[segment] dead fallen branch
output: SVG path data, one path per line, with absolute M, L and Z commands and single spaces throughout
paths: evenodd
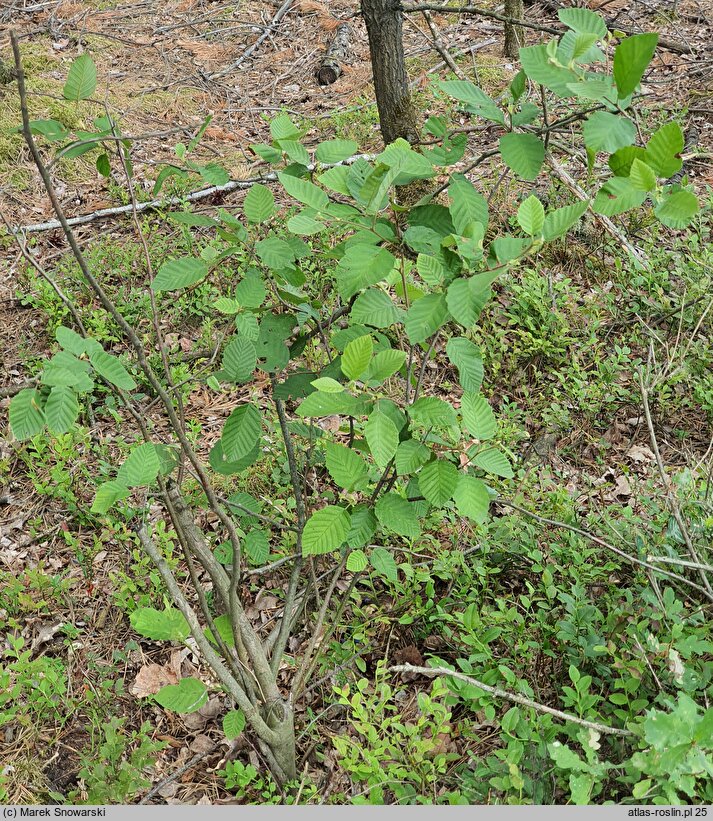
M 270 172 L 261 176 L 242 180 L 231 180 L 226 184 L 204 188 L 189 194 L 185 197 L 174 197 L 166 199 L 156 199 L 144 202 L 137 202 L 135 210 L 131 204 L 96 210 L 90 213 L 69 218 L 66 221 L 68 226 L 72 227 L 111 217 L 128 215 L 154 210 L 169 210 L 174 207 L 189 203 L 200 201 L 214 196 L 228 193 L 238 190 L 247 190 L 257 183 L 277 182 L 277 173 Z M 8 229 L 14 234 L 33 233 L 59 229 L 63 227 L 58 219 L 44 222 L 31 224 L 23 226 L 12 226 Z M 375 155 L 359 154 L 335 165 L 351 164 L 360 159 L 373 160 Z M 314 171 L 315 165 L 308 165 L 308 171 Z M 322 167 L 332 167 L 326 165 Z
M 209 79 L 214 80 L 225 76 L 241 66 L 259 47 L 274 31 L 279 23 L 289 10 L 292 4 L 293 0 L 285 0 L 276 13 L 271 22 L 253 44 L 244 51 L 240 58 L 222 70 L 210 75 Z
M 630 736 L 634 734 L 629 730 L 610 727 L 596 722 L 592 722 L 539 703 L 519 694 L 509 692 L 492 686 L 459 672 L 440 667 L 423 667 L 404 664 L 389 667 L 389 672 L 408 673 L 414 673 L 431 676 L 435 675 L 454 678 L 476 687 L 499 698 L 531 708 L 539 712 L 550 714 L 565 721 L 571 722 L 603 734 L 623 736 Z
M 334 83 L 342 73 L 342 64 L 346 61 L 352 32 L 351 26 L 347 23 L 341 23 L 337 28 L 333 39 L 328 47 L 317 71 L 316 76 L 320 85 L 328 85 Z

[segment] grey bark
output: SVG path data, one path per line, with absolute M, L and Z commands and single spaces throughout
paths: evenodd
M 415 110 L 412 103 L 404 57 L 401 13 L 399 0 L 361 0 L 361 11 L 366 25 L 369 42 L 376 98 L 382 136 L 387 145 L 400 137 L 414 143 L 418 138 Z
M 327 49 L 316 74 L 318 82 L 322 85 L 328 85 L 334 83 L 342 73 L 342 65 L 346 60 L 349 51 L 349 47 L 352 31 L 348 23 L 341 23 L 337 28 L 333 39 Z
M 515 60 L 519 55 L 519 50 L 524 44 L 523 28 L 514 25 L 510 22 L 505 22 L 504 56 Z M 524 15 L 524 9 L 523 0 L 505 0 L 504 9 L 504 15 L 512 19 L 521 20 Z

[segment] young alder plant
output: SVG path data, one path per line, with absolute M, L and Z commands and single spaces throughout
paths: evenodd
M 180 223 L 211 232 L 199 253 L 169 259 L 155 271 L 138 222 L 129 141 L 108 112 L 94 121 L 95 130 L 73 133 L 57 120 L 29 121 L 20 52 L 13 38 L 25 138 L 83 276 L 130 349 L 124 358 L 111 353 L 86 333 L 79 310 L 67 300 L 75 326 L 57 329 L 58 350 L 43 366 L 37 387 L 19 392 L 9 406 L 10 427 L 18 442 L 70 431 L 99 388 L 113 391 L 143 439 L 97 488 L 91 512 L 101 518 L 113 508 L 134 520 L 137 540 L 159 570 L 172 606 L 162 610 L 139 608 L 130 615 L 135 631 L 156 641 L 194 640 L 215 679 L 211 684 L 190 676 L 154 695 L 162 706 L 180 713 L 199 710 L 215 687 L 235 703 L 222 722 L 229 739 L 250 728 L 278 782 L 285 784 L 297 776 L 294 709 L 362 574 L 370 573 L 393 585 L 413 572 L 408 561 L 397 561 L 394 545 L 413 545 L 438 511 L 453 511 L 477 524 L 485 522 L 496 481 L 514 476 L 508 457 L 496 441 L 497 421 L 483 388 L 483 360 L 472 334 L 496 281 L 546 243 L 563 239 L 589 209 L 607 218 L 652 200 L 657 219 L 676 228 L 693 218 L 699 205 L 688 189 L 660 183 L 680 170 L 683 135 L 676 123 L 666 123 L 643 144 L 631 114 L 632 101 L 656 44 L 655 34 L 624 38 L 614 51 L 612 76 L 605 58 L 614 41 L 600 17 L 582 8 L 559 12 L 567 31 L 549 44 L 521 49 L 522 67 L 499 104 L 467 80 L 438 84 L 470 113 L 497 123 L 504 132 L 495 151 L 510 172 L 526 183 L 539 175 L 556 134 L 582 123 L 585 184 L 573 183 L 579 201 L 548 210 L 536 195 L 522 197 L 512 232 L 490 224 L 488 202 L 464 174 L 447 170 L 465 156 L 466 135 L 449 132 L 444 118 L 429 117 L 420 150 L 399 139 L 373 158 L 357 154 L 357 143 L 339 139 L 323 141 L 311 154 L 302 142 L 303 132 L 284 114 L 270 122 L 271 143 L 250 147 L 276 169 L 251 186 L 237 214 L 221 209 L 214 218 L 185 211 L 171 215 Z M 95 151 L 97 170 L 107 175 L 117 163 L 125 175 L 139 241 L 144 243 L 147 283 L 161 364 L 156 370 L 138 328 L 123 316 L 80 250 L 55 194 L 52 181 L 34 137 L 60 142 L 64 158 Z M 205 461 L 190 440 L 180 391 L 173 381 L 171 355 L 163 343 L 158 316 L 177 294 L 209 279 L 225 294 L 213 302 L 227 335 L 219 366 L 206 382 L 217 393 L 251 394 L 233 408 Z M 255 466 L 266 449 L 279 452 L 288 470 L 292 499 L 283 505 L 241 491 L 224 498 L 215 487 Z M 245 605 L 264 572 L 289 566 L 280 620 L 267 636 L 250 620 Z M 229 180 L 224 169 L 189 159 L 209 120 L 190 144 L 176 146 L 177 161 L 159 172 L 155 193 L 171 178 L 195 175 L 217 186 Z M 190 581 L 190 597 L 156 542 L 146 511 L 156 501 L 175 532 Z M 68 100 L 90 100 L 96 86 L 96 68 L 86 53 L 72 65 L 63 93 Z M 447 182 L 412 206 L 403 205 L 403 187 L 447 176 Z M 455 374 L 457 387 L 444 396 L 427 379 L 430 362 Z M 206 507 L 218 518 L 220 536 L 204 533 L 195 521 Z M 296 204 L 286 215 L 277 208 L 272 187 L 277 182 Z M 329 280 L 328 298 L 322 302 L 307 267 Z M 289 638 L 299 630 L 306 636 L 293 658 L 284 657 Z M 568 110 L 557 120 L 547 106 L 548 91 Z M 160 413 L 146 414 L 146 395 L 153 395 Z

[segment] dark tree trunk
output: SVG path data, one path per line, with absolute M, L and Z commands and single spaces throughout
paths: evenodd
M 415 111 L 412 104 L 404 58 L 401 15 L 399 0 L 361 0 L 361 11 L 366 24 L 369 42 L 376 98 L 383 140 L 387 145 L 399 137 L 414 143 L 418 138 Z
M 524 45 L 523 29 L 510 23 L 505 23 L 504 55 L 509 58 L 516 59 L 519 55 L 519 48 Z M 524 15 L 523 0 L 505 0 L 504 9 L 505 15 L 516 20 L 522 20 Z

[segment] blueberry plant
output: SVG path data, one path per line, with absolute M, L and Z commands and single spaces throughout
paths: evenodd
M 113 509 L 135 521 L 137 539 L 160 571 L 171 605 L 165 609 L 139 608 L 130 617 L 135 631 L 154 640 L 183 641 L 192 636 L 218 683 L 236 705 L 223 721 L 228 738 L 250 727 L 279 781 L 296 778 L 294 707 L 355 585 L 366 572 L 392 581 L 411 572 L 408 562 L 397 562 L 393 544 L 413 545 L 444 509 L 482 524 L 499 482 L 514 476 L 508 454 L 497 442 L 497 420 L 483 388 L 483 358 L 471 334 L 497 282 L 506 284 L 508 272 L 547 243 L 564 238 L 589 209 L 608 218 L 651 202 L 655 217 L 667 227 L 683 227 L 699 210 L 695 196 L 684 187 L 664 183 L 681 168 L 682 131 L 671 121 L 644 139 L 631 110 L 656 44 L 656 34 L 622 38 L 608 61 L 615 40 L 597 14 L 574 7 L 559 12 L 567 31 L 548 44 L 520 49 L 522 68 L 498 103 L 468 81 L 446 80 L 438 87 L 472 114 L 502 128 L 497 151 L 508 170 L 526 185 L 540 174 L 559 128 L 580 126 L 584 185 L 593 192 L 580 200 L 549 208 L 534 194 L 521 197 L 511 230 L 492 219 L 486 198 L 465 174 L 453 169 L 466 152 L 466 136 L 449 132 L 445 118 L 432 116 L 425 124 L 421 148 L 399 138 L 376 156 L 359 155 L 357 143 L 339 139 L 322 141 L 312 153 L 303 142 L 304 132 L 284 114 L 270 122 L 271 143 L 251 146 L 273 169 L 250 188 L 241 206 L 209 217 L 185 211 L 178 221 L 210 231 L 209 239 L 194 254 L 172 258 L 150 273 L 148 286 L 155 316 L 182 291 L 210 279 L 223 294 L 213 304 L 227 337 L 207 386 L 218 394 L 241 393 L 212 448 L 190 440 L 171 378 L 169 354 L 161 348 L 163 368 L 157 367 L 139 332 L 124 317 L 88 265 L 57 202 L 34 136 L 58 142 L 64 158 L 95 151 L 98 171 L 107 174 L 118 164 L 132 186 L 131 145 L 108 114 L 95 121 L 95 130 L 71 134 L 58 120 L 28 120 L 21 62 L 16 48 L 24 133 L 86 282 L 129 346 L 128 355 L 110 353 L 78 324 L 56 330 L 57 352 L 44 364 L 36 387 L 17 393 L 9 407 L 10 428 L 19 442 L 70 431 L 99 389 L 112 391 L 133 418 L 144 441 L 99 480 L 91 512 L 101 518 Z M 260 461 L 267 450 L 277 453 L 289 476 L 292 500 L 278 505 L 241 491 L 225 498 L 216 490 Z M 246 614 L 246 596 L 265 565 L 291 563 L 280 622 L 265 637 Z M 191 599 L 154 541 L 145 510 L 156 501 L 175 530 L 193 587 Z M 209 696 L 205 682 L 191 677 L 162 689 L 154 698 L 167 709 L 186 713 L 200 708 Z M 177 162 L 160 171 L 156 191 L 171 177 L 196 175 L 218 185 L 228 178 L 218 165 L 203 166 L 188 159 L 195 142 L 176 148 Z M 72 65 L 64 92 L 67 99 L 90 99 L 96 85 L 96 69 L 86 54 Z M 289 689 L 285 690 L 281 672 L 288 640 L 298 626 L 309 635 L 298 651 Z M 455 387 L 444 395 L 427 379 L 432 363 L 450 373 Z M 210 508 L 219 522 L 216 533 L 203 532 L 195 522 L 200 509 Z M 158 425 L 142 411 L 148 394 L 155 396 L 165 424 Z M 570 112 L 556 121 L 545 103 L 548 92 Z M 293 203 L 286 216 L 273 195 L 276 182 Z M 317 268 L 329 284 L 327 299 L 306 272 Z M 409 197 L 415 185 L 428 192 L 413 204 Z M 200 573 L 210 580 L 213 596 L 209 602 Z M 346 595 L 334 596 L 339 582 L 346 578 Z

